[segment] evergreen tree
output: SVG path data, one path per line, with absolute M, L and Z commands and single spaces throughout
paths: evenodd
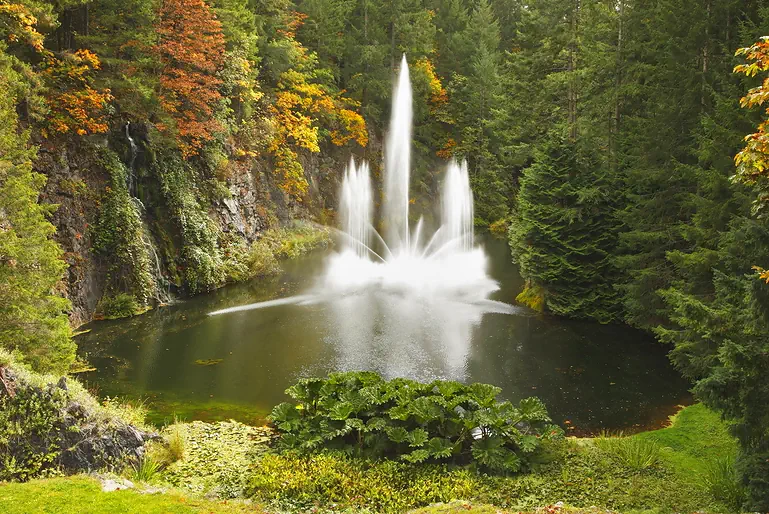
M 62 258 L 62 250 L 51 238 L 55 227 L 46 219 L 53 207 L 39 203 L 39 193 L 45 182 L 45 177 L 32 171 L 32 161 L 35 157 L 35 151 L 28 148 L 28 133 L 19 131 L 16 107 L 25 89 L 22 79 L 12 66 L 12 59 L 5 54 L 6 46 L 0 42 L 0 113 L 0 346 L 19 353 L 21 359 L 41 371 L 65 372 L 74 359 L 75 349 L 65 312 L 69 307 L 69 302 L 60 295 L 60 288 L 66 265 Z
M 526 279 L 526 288 L 518 297 L 519 301 L 539 310 L 546 310 L 555 314 L 608 322 L 616 318 L 618 311 L 613 281 L 616 275 L 611 264 L 611 256 L 616 240 L 616 224 L 613 217 L 610 182 L 606 172 L 588 155 L 582 154 L 574 143 L 567 140 L 565 136 L 553 132 L 537 153 L 534 163 L 522 173 L 518 198 L 518 205 L 510 230 L 510 240 L 514 261 L 519 264 L 522 277 Z
M 696 397 L 734 423 L 731 428 L 740 443 L 741 452 L 737 467 L 748 494 L 745 510 L 762 512 L 769 510 L 769 412 L 766 408 L 769 397 L 769 382 L 765 379 L 769 373 L 769 338 L 769 287 L 750 271 L 750 261 L 769 267 L 769 226 L 766 222 L 741 218 L 732 222 L 732 230 L 724 235 L 720 249 L 724 258 L 714 273 L 712 295 L 704 297 L 683 293 L 680 289 L 671 288 L 660 293 L 670 308 L 674 328 L 659 327 L 656 331 L 661 340 L 675 346 L 670 355 L 677 368 L 695 383 L 693 391 Z
M 503 130 L 495 120 L 505 117 L 502 112 L 505 108 L 502 93 L 500 38 L 499 24 L 488 0 L 480 0 L 470 16 L 461 40 L 465 42 L 464 50 L 470 52 L 464 57 L 462 74 L 454 73 L 447 89 L 452 102 L 449 108 L 449 115 L 454 123 L 454 132 L 457 143 L 454 151 L 457 155 L 468 159 L 469 169 L 476 200 L 476 223 L 484 227 L 507 216 L 509 204 L 510 184 L 504 180 L 505 171 L 499 160 L 500 138 Z

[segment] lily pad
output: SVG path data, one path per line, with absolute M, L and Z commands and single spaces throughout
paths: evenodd
M 203 366 L 209 366 L 216 365 L 224 361 L 222 360 L 224 359 L 199 359 L 195 361 L 195 364 Z

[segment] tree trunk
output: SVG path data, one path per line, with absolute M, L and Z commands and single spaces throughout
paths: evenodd
M 618 164 L 618 145 L 617 140 L 619 136 L 620 124 L 621 95 L 620 91 L 622 84 L 622 62 L 624 10 L 624 0 L 619 0 L 618 11 L 618 33 L 615 70 L 615 91 L 614 112 L 611 135 L 610 146 L 610 150 L 612 161 L 612 168 L 616 171 Z
M 576 0 L 572 12 L 571 20 L 572 40 L 570 44 L 568 63 L 569 78 L 568 97 L 568 115 L 569 137 L 572 142 L 576 141 L 577 137 L 577 88 L 575 74 L 577 68 L 578 22 L 578 17 L 580 6 L 580 0 Z
M 705 39 L 702 51 L 702 66 L 701 89 L 701 105 L 704 111 L 707 106 L 707 76 L 709 61 L 710 28 L 709 26 L 710 22 L 712 5 L 711 4 L 711 0 L 708 0 L 706 9 L 707 13 L 705 31 Z

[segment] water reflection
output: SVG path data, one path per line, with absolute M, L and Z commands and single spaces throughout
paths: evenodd
M 411 296 L 372 292 L 364 294 L 349 296 L 329 302 L 329 331 L 325 341 L 336 353 L 334 368 L 341 370 L 374 370 L 388 378 L 403 377 L 418 380 L 428 380 L 438 378 L 464 381 L 468 380 L 468 361 L 473 333 L 480 324 L 486 310 L 483 306 L 426 297 L 418 298 Z

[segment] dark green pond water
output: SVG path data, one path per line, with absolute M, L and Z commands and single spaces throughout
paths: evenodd
M 251 423 L 262 423 L 272 406 L 286 399 L 283 391 L 300 377 L 321 376 L 336 370 L 375 370 L 388 377 L 402 376 L 422 380 L 440 378 L 491 383 L 502 388 L 502 396 L 511 400 L 534 395 L 542 398 L 554 420 L 577 435 L 605 430 L 633 430 L 659 426 L 678 406 L 691 402 L 687 384 L 667 361 L 666 349 L 649 336 L 626 327 L 570 321 L 522 310 L 517 314 L 483 314 L 454 303 L 417 304 L 400 298 L 351 297 L 309 306 L 287 305 L 210 317 L 213 310 L 300 294 L 323 272 L 326 256 L 322 251 L 284 264 L 285 273 L 279 277 L 225 288 L 212 294 L 186 300 L 128 320 L 95 322 L 86 328 L 91 332 L 77 337 L 82 353 L 97 370 L 81 375 L 86 384 L 102 396 L 121 396 L 145 400 L 153 421 L 160 423 L 174 418 L 211 420 L 232 418 Z M 490 259 L 490 275 L 502 285 L 491 299 L 512 303 L 522 283 L 504 241 L 484 240 Z

